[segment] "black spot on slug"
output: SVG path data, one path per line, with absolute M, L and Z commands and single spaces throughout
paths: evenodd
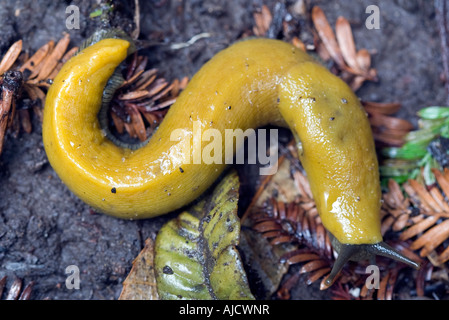
M 330 120 L 331 121 L 335 120 L 335 117 L 331 117 Z
M 183 171 L 182 167 L 179 167 L 180 172 L 183 173 L 184 173 L 184 169 Z
M 115 194 L 116 193 L 116 189 L 114 186 L 111 190 L 111 193 Z
M 162 272 L 163 270 L 164 275 L 165 274 L 171 275 L 174 274 L 174 273 L 173 269 L 168 266 L 164 266 Z

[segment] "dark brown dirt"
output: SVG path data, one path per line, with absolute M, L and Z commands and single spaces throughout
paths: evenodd
M 164 222 L 173 215 L 142 221 L 125 221 L 93 213 L 90 208 L 70 193 L 47 163 L 41 139 L 40 125 L 35 119 L 33 134 L 22 134 L 17 138 L 8 135 L 0 163 L 0 278 L 8 275 L 8 286 L 15 277 L 23 278 L 25 283 L 35 281 L 32 299 L 116 299 L 120 294 L 122 283 L 130 269 L 132 261 L 140 251 L 146 238 L 153 237 Z M 380 81 L 376 83 L 366 83 L 358 92 L 360 98 L 382 102 L 400 101 L 404 104 L 399 116 L 414 120 L 415 112 L 422 107 L 441 104 L 447 99 L 440 79 L 441 65 L 440 50 L 432 1 L 418 0 L 410 1 L 341 0 L 337 1 L 306 1 L 308 11 L 315 4 L 322 8 L 333 26 L 338 15 L 342 15 L 350 20 L 358 47 L 376 51 L 372 65 L 377 69 Z M 162 46 L 145 50 L 153 66 L 159 68 L 163 76 L 170 80 L 176 77 L 191 76 L 218 51 L 237 40 L 243 32 L 252 28 L 254 9 L 266 4 L 273 10 L 276 0 L 211 0 L 205 1 L 193 0 L 141 1 L 141 39 L 161 39 L 167 43 L 185 42 L 195 35 L 207 31 L 213 35 L 185 49 L 171 51 Z M 99 26 L 98 19 L 89 19 L 89 13 L 95 10 L 97 1 L 91 0 L 68 1 L 30 0 L 15 1 L 0 0 L 0 55 L 17 39 L 24 39 L 24 48 L 32 52 L 51 39 L 59 39 L 63 31 L 69 31 L 73 45 L 78 45 Z M 257 185 L 257 176 L 252 166 L 240 166 L 239 170 L 242 181 L 242 207 L 247 205 Z M 132 30 L 134 1 L 117 1 L 117 14 L 114 21 L 127 30 Z M 71 3 L 81 8 L 80 30 L 67 30 L 65 24 L 65 9 Z M 366 7 L 373 4 L 378 5 L 381 13 L 380 30 L 369 30 L 365 27 Z M 81 273 L 80 290 L 68 290 L 65 285 L 65 268 L 70 265 L 77 265 Z M 328 298 L 315 287 L 308 287 L 304 284 L 299 284 L 292 294 L 294 299 L 313 299 Z M 284 1 L 292 17 L 303 29 L 301 36 L 306 35 L 310 21 L 293 10 L 293 1 Z

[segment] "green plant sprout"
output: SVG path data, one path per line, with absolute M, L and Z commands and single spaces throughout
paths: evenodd
M 380 167 L 380 171 L 382 182 L 382 186 L 386 186 L 389 179 L 395 179 L 400 185 L 410 179 L 423 179 L 426 185 L 431 185 L 435 182 L 435 178 L 431 170 L 433 168 L 442 169 L 449 164 L 449 157 L 448 148 L 444 145 L 449 144 L 449 107 L 431 106 L 421 109 L 417 114 L 419 117 L 418 124 L 419 128 L 408 133 L 405 138 L 405 143 L 400 147 L 389 147 L 381 150 L 381 155 L 386 158 Z M 422 178 L 419 176 L 422 171 Z

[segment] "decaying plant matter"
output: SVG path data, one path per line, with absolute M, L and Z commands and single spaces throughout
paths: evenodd
M 45 92 L 51 84 L 54 78 L 64 63 L 78 51 L 76 47 L 67 51 L 70 40 L 69 34 L 65 33 L 63 37 L 56 43 L 52 40 L 47 43 L 39 49 L 30 57 L 27 53 L 22 51 L 22 40 L 19 40 L 12 45 L 3 57 L 0 63 L 0 79 L 2 94 L 1 108 L 0 109 L 2 124 L 0 127 L 0 147 L 5 139 L 5 133 L 9 127 L 16 136 L 21 129 L 30 134 L 32 130 L 30 109 L 40 119 L 42 119 L 42 111 L 45 101 Z M 11 84 L 12 75 L 14 80 L 14 85 Z M 15 90 L 10 90 L 12 86 Z M 0 148 L 1 155 L 2 148 Z
M 24 288 L 23 286 L 23 282 L 20 278 L 16 278 L 11 285 L 9 289 L 3 298 L 5 299 L 3 300 L 29 300 L 31 295 L 32 289 L 34 285 L 34 282 L 29 282 Z M 6 278 L 6 276 L 0 279 L 0 300 L 2 299 L 3 293 L 6 287 L 7 276 Z
M 137 138 L 141 141 L 145 141 L 152 133 L 162 120 L 171 105 L 175 102 L 180 91 L 186 87 L 189 78 L 185 77 L 181 80 L 175 79 L 172 83 L 168 83 L 165 79 L 157 77 L 157 69 L 147 69 L 148 58 L 134 54 L 131 58 L 125 77 L 125 81 L 117 91 L 111 105 L 111 111 L 110 113 L 113 123 L 119 134 L 123 134 L 125 131 L 133 138 Z

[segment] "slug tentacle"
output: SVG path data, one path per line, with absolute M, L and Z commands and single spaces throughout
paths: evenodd
M 419 269 L 420 265 L 414 261 L 406 257 L 384 242 L 381 242 L 373 244 L 361 244 L 357 245 L 340 243 L 336 238 L 331 235 L 332 247 L 337 251 L 338 255 L 330 273 L 324 282 L 326 287 L 331 286 L 342 269 L 348 261 L 358 261 L 370 259 L 374 264 L 376 255 L 387 257 L 391 259 L 405 264 L 415 269 Z

